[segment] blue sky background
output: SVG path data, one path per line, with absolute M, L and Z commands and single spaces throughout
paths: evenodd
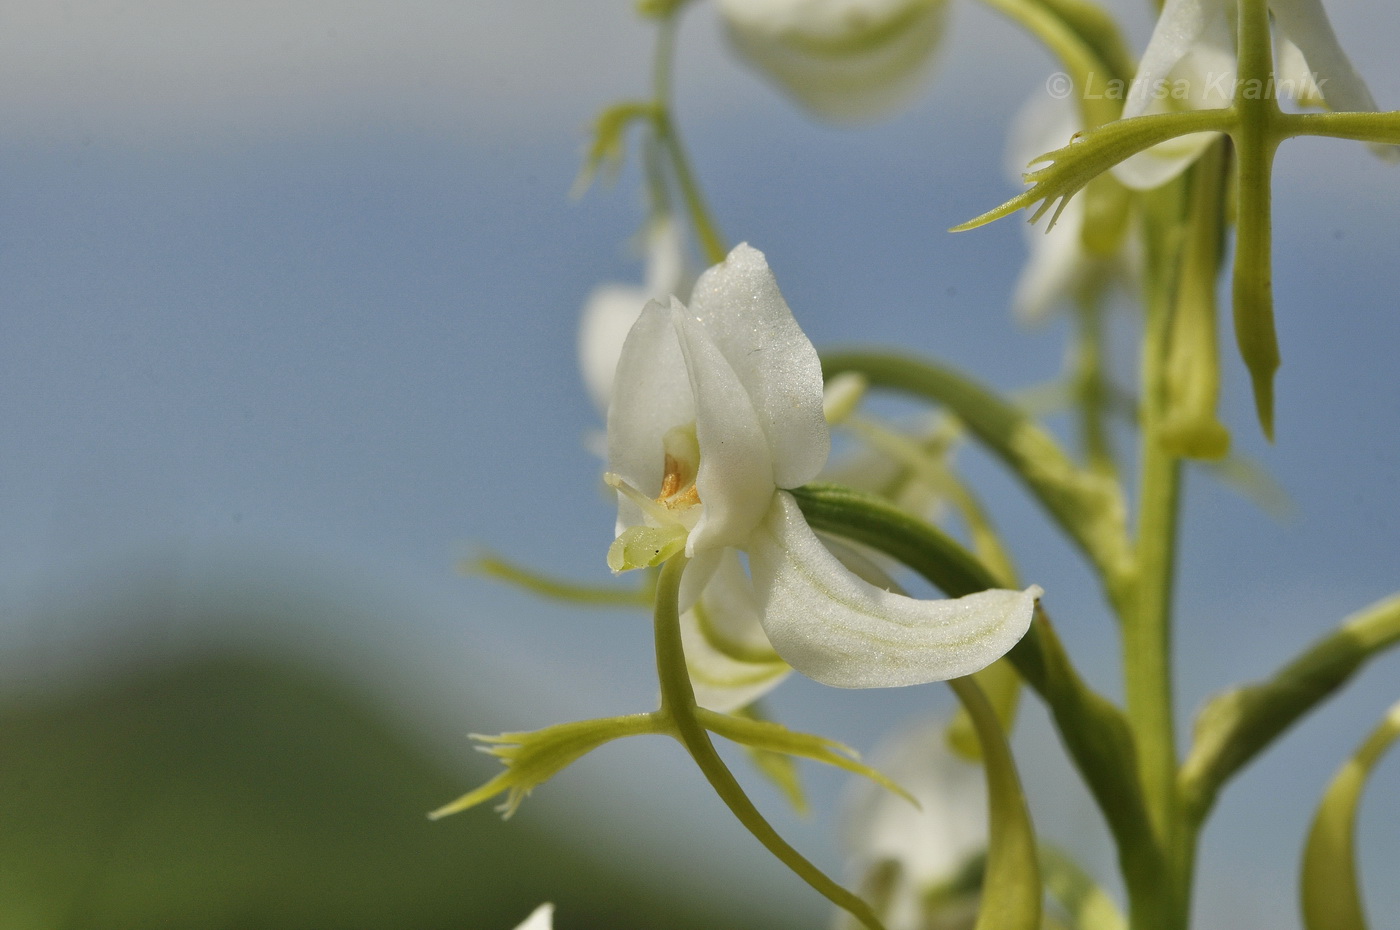
M 613 518 L 581 436 L 597 422 L 575 372 L 577 310 L 593 285 L 641 278 L 626 245 L 641 217 L 635 174 L 569 201 L 584 126 L 602 104 L 645 92 L 650 38 L 623 2 L 190 3 L 13 0 L 0 11 L 0 428 L 0 664 L 7 691 L 48 687 L 130 655 L 255 636 L 360 674 L 444 753 L 463 753 L 460 736 L 650 708 L 655 692 L 645 617 L 559 608 L 452 570 L 481 545 L 566 575 L 600 580 Z M 764 249 L 799 320 L 819 346 L 858 341 L 922 348 L 1007 390 L 1035 384 L 1058 370 L 1062 329 L 1018 330 L 1005 307 L 1025 250 L 1016 219 L 956 237 L 943 231 L 1016 191 L 1002 170 L 1003 126 L 1054 66 L 1011 26 L 971 4 L 957 4 L 940 67 L 926 94 L 898 118 L 858 132 L 814 125 L 727 56 L 707 4 L 687 16 L 678 76 L 680 122 L 724 232 Z M 1239 448 L 1265 465 L 1296 501 L 1282 523 L 1204 478 L 1190 478 L 1179 600 L 1182 723 L 1210 692 L 1273 669 L 1348 613 L 1400 587 L 1400 400 L 1396 372 L 1400 175 L 1353 144 L 1305 141 L 1284 146 L 1277 169 L 1275 280 L 1283 355 L 1276 445 L 1258 438 L 1240 365 L 1228 351 L 1224 411 Z M 1292 883 L 1302 834 L 1329 774 L 1398 696 L 1392 655 L 1255 765 L 1228 792 L 1206 836 L 1200 908 L 1204 926 L 1296 926 Z M 703 837 L 695 881 L 732 893 L 788 895 L 818 921 L 826 910 L 723 816 L 672 745 L 612 746 L 535 796 L 520 817 L 567 817 L 642 863 Z M 1114 637 L 1088 577 L 998 470 L 972 454 L 967 463 L 1089 677 L 1118 692 Z M 847 694 L 794 680 L 771 703 L 783 720 L 869 748 L 897 720 L 950 706 L 942 688 Z M 140 589 L 191 605 L 315 594 L 338 619 L 248 630 L 115 626 L 110 608 Z M 1018 738 L 1043 830 L 1107 869 L 1110 856 L 1090 804 L 1076 789 L 1034 709 Z M 1360 836 L 1372 913 L 1400 913 L 1400 889 L 1383 879 L 1400 863 L 1400 768 L 1392 760 L 1371 783 Z M 1383 107 L 1400 107 L 1393 43 L 1400 7 L 1374 0 L 1332 10 L 1337 31 Z M 813 772 L 819 813 L 807 822 L 776 818 L 821 863 L 840 869 L 831 845 L 839 777 Z M 1129 11 L 1136 49 L 1148 35 L 1145 15 Z M 1126 313 L 1117 326 L 1125 350 L 1133 327 Z

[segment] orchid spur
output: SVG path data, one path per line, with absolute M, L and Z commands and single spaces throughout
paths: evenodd
M 785 491 L 814 479 L 825 464 L 831 441 L 822 408 L 822 374 L 816 351 L 797 325 L 761 252 L 742 244 L 698 279 L 689 308 L 673 298 L 668 305 L 650 302 L 629 333 L 618 364 L 608 418 L 609 484 L 620 492 L 616 538 L 608 557 L 614 571 L 651 566 L 681 554 L 691 560 L 683 576 L 679 608 L 689 610 L 735 550 L 747 553 L 754 605 L 767 640 L 786 663 L 823 684 L 851 688 L 900 686 L 959 677 L 978 670 L 1008 651 L 1027 631 L 1040 589 L 986 591 L 955 600 L 918 600 L 878 588 L 849 571 L 812 532 L 794 498 Z

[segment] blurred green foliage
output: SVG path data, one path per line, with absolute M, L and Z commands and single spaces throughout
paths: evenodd
M 64 695 L 12 699 L 0 709 L 0 922 L 4 930 L 359 930 L 363 928 L 512 928 L 541 900 L 557 901 L 560 930 L 772 926 L 772 910 L 741 901 L 702 902 L 673 885 L 662 862 L 646 876 L 625 874 L 607 851 L 582 848 L 577 840 L 519 821 L 504 824 L 489 810 L 432 825 L 424 813 L 494 770 L 485 757 L 474 771 L 444 771 L 356 690 L 313 670 L 249 655 L 222 655 L 147 666 Z

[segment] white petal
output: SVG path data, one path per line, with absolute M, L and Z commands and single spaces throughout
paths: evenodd
M 893 687 L 961 677 L 986 666 L 1014 646 L 1028 628 L 1040 589 L 1033 587 L 1024 592 L 993 590 L 954 600 L 916 600 L 877 588 L 852 575 L 815 537 L 790 494 L 779 492 L 769 513 L 753 537 L 748 548 L 751 569 L 767 635 L 777 651 L 793 667 L 817 681 L 840 688 Z
M 698 703 L 712 711 L 729 712 L 748 705 L 775 687 L 791 669 L 772 649 L 760 624 L 759 610 L 752 584 L 740 563 L 736 550 L 726 549 L 723 554 L 698 603 L 681 616 L 681 632 L 687 664 Z
M 671 216 L 661 216 L 649 225 L 646 232 L 646 283 L 644 287 L 618 284 L 601 285 L 590 294 L 581 317 L 578 351 L 582 376 L 597 409 L 606 415 L 611 396 L 611 386 L 624 342 L 631 327 L 648 301 L 653 299 L 666 303 L 672 295 L 687 300 L 690 283 L 685 261 L 683 238 L 679 225 Z
M 706 271 L 695 284 L 690 309 L 739 379 L 750 398 L 771 449 L 774 482 L 780 487 L 795 488 L 815 478 L 825 463 L 831 445 L 822 406 L 822 375 L 817 352 L 795 321 L 761 252 L 741 243 L 723 262 Z
M 845 836 L 849 856 L 866 868 L 888 859 L 899 861 L 916 888 L 947 881 L 973 856 L 987 848 L 987 790 L 981 766 L 958 758 L 947 746 L 947 722 L 929 719 L 900 732 L 875 749 L 869 763 L 910 792 L 919 801 L 921 810 L 912 810 L 907 801 L 866 780 L 858 780 L 847 807 L 848 825 Z
M 1320 107 L 1325 106 L 1325 102 L 1314 80 L 1311 67 L 1307 63 L 1300 49 L 1281 30 L 1276 34 L 1274 67 L 1279 95 L 1290 97 L 1300 105 Z
M 626 338 L 617 366 L 608 418 L 608 468 L 647 496 L 655 496 L 660 490 L 664 467 L 662 439 L 668 430 L 694 422 L 696 416 L 690 381 L 670 310 L 653 301 L 647 305 Z M 618 530 L 644 522 L 635 504 L 619 496 Z
M 552 930 L 553 925 L 552 920 L 555 905 L 547 903 L 541 905 L 522 923 L 515 930 Z
M 1031 324 L 1045 322 L 1054 308 L 1074 300 L 1075 291 L 1086 272 L 1086 263 L 1091 260 L 1086 254 L 1082 243 L 1084 220 L 1084 199 L 1083 195 L 1074 197 L 1065 204 L 1055 225 L 1049 229 L 1025 224 L 1029 255 L 1018 279 L 1012 299 L 1013 312 L 1022 323 Z
M 876 118 L 901 105 L 922 86 L 942 34 L 947 7 L 946 0 L 720 0 L 719 5 L 731 42 L 742 57 L 774 79 L 800 103 L 822 117 L 837 121 L 858 121 Z
M 1066 203 L 1053 227 L 1024 225 L 1029 257 L 1018 279 L 1012 302 L 1015 315 L 1024 323 L 1043 321 L 1058 304 L 1073 299 L 1074 291 L 1085 272 L 1086 255 L 1082 243 L 1084 216 L 1084 196 L 1075 196 Z M 1018 182 L 1031 161 L 1048 152 L 1067 144 L 1080 128 L 1079 114 L 1073 100 L 1061 100 L 1038 93 L 1016 115 L 1008 141 L 1007 167 Z
M 686 314 L 678 302 L 673 302 L 672 319 L 680 342 L 695 401 L 695 423 L 700 456 L 696 485 L 703 511 L 687 542 L 687 556 L 705 549 L 742 545 L 766 512 L 775 489 L 771 451 L 749 392 L 711 337 L 710 331 L 698 320 Z
M 625 340 L 642 309 L 653 295 L 643 288 L 617 284 L 599 286 L 590 295 L 583 310 L 580 326 L 578 345 L 579 364 L 585 385 L 597 409 L 605 413 L 609 405 L 614 377 Z
M 647 259 L 646 286 L 652 297 L 661 301 L 673 295 L 684 301 L 689 299 L 690 286 L 694 283 L 685 258 L 684 238 L 680 224 L 672 216 L 666 215 L 651 224 L 647 236 Z
M 1322 4 L 1316 0 L 1271 0 L 1270 7 L 1280 30 L 1301 52 L 1307 64 L 1316 75 L 1316 81 L 1329 108 L 1334 110 L 1375 111 L 1377 107 L 1373 97 L 1340 45 Z
M 1226 0 L 1167 0 L 1141 61 L 1123 111 L 1124 118 L 1166 111 L 1171 107 L 1216 108 L 1228 106 L 1235 82 L 1236 72 L 1234 29 L 1231 17 L 1235 4 Z M 1172 179 L 1196 159 L 1217 133 L 1195 133 L 1173 139 L 1123 161 L 1112 170 L 1123 184 L 1138 189 L 1151 189 Z M 1190 92 L 1188 101 L 1171 99 L 1178 80 Z

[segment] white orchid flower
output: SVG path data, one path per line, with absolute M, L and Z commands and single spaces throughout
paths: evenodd
M 553 924 L 552 919 L 555 906 L 549 902 L 538 906 L 525 921 L 518 925 L 516 930 L 552 930 Z
M 1237 82 L 1236 36 L 1237 0 L 1166 0 L 1125 102 L 1124 118 L 1159 112 L 1183 105 L 1196 109 L 1221 108 L 1230 105 Z M 1335 111 L 1376 111 L 1375 101 L 1340 45 L 1320 0 L 1270 0 L 1269 8 L 1279 34 L 1273 91 L 1307 105 L 1320 101 Z M 1195 133 L 1169 140 L 1122 162 L 1113 171 L 1126 186 L 1148 190 L 1172 179 L 1194 160 L 1215 137 L 1216 133 Z
M 1024 225 L 1029 257 L 1018 279 L 1011 302 L 1016 317 L 1027 325 L 1042 322 L 1058 307 L 1078 303 L 1083 296 L 1115 283 L 1128 284 L 1136 261 L 1136 244 L 1130 240 L 1111 256 L 1096 255 L 1084 246 L 1084 229 L 1086 221 L 1085 195 L 1081 193 L 1064 204 L 1053 226 Z M 1019 183 L 1027 166 L 1045 152 L 1064 146 L 1083 128 L 1075 101 L 1036 93 L 1014 118 L 1007 145 L 1007 171 Z
M 658 299 L 664 300 L 673 295 L 685 296 L 689 288 L 682 232 L 674 217 L 664 216 L 652 221 L 645 234 L 646 266 L 645 284 L 641 286 L 615 283 L 600 285 L 589 295 L 582 312 L 578 342 L 578 352 L 581 374 L 589 394 L 599 412 L 606 412 L 611 394 L 612 380 L 626 335 L 649 300 Z
M 771 77 L 798 102 L 823 118 L 840 121 L 876 118 L 899 106 L 921 86 L 943 32 L 948 0 L 718 0 L 730 40 L 742 57 Z
M 928 928 L 971 928 L 977 916 L 976 894 L 937 894 L 953 885 L 966 865 L 987 850 L 987 794 L 982 767 L 957 757 L 947 746 L 946 723 L 929 720 L 898 733 L 872 754 L 872 763 L 909 792 L 920 803 L 917 809 L 898 796 L 854 783 L 844 805 L 844 841 L 849 868 L 867 884 L 874 880 L 881 886 L 875 894 L 887 930 L 924 930 Z
M 677 300 L 649 303 L 628 335 L 617 368 L 608 418 L 609 484 L 619 490 L 618 535 L 608 560 L 618 570 L 652 564 L 683 551 L 690 559 L 681 593 L 682 611 L 692 607 L 733 549 L 747 553 L 755 607 L 767 640 L 784 662 L 818 681 L 838 687 L 890 687 L 958 677 L 980 669 L 1009 650 L 1027 630 L 1040 589 L 988 591 L 955 600 L 915 600 L 877 587 L 851 573 L 813 534 L 793 497 L 784 491 L 814 479 L 825 464 L 831 442 L 822 409 L 822 375 L 816 352 L 796 323 L 762 254 L 743 244 L 698 279 L 689 309 Z

